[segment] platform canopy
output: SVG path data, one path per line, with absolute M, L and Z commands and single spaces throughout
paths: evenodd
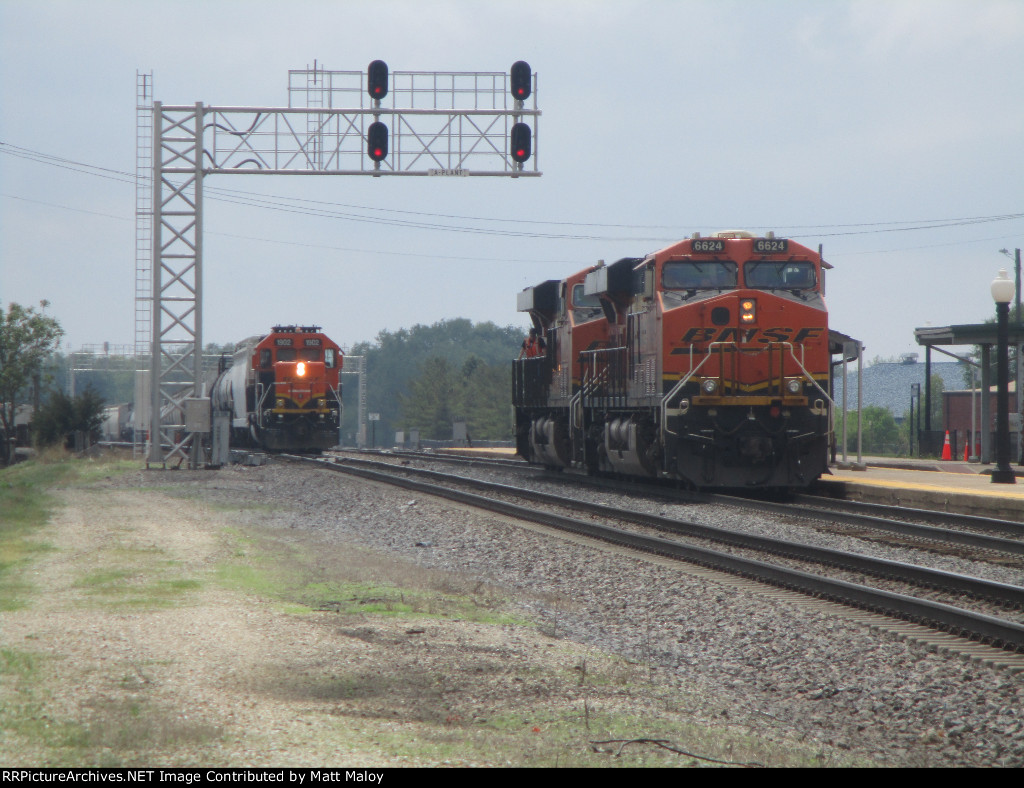
M 995 323 L 984 323 L 982 324 L 969 324 L 940 327 L 930 327 L 916 328 L 914 332 L 915 338 L 919 345 L 928 347 L 939 346 L 972 345 L 993 346 L 997 344 L 997 327 Z M 1008 339 L 1009 345 L 1018 345 L 1024 343 L 1024 324 L 1014 323 L 1009 325 Z
M 943 346 L 980 346 L 982 350 L 980 358 L 981 378 L 981 391 L 992 391 L 991 349 L 998 345 L 997 324 L 989 323 L 916 328 L 914 333 L 917 343 L 926 348 L 925 406 L 925 433 L 931 433 L 931 377 L 930 366 L 932 349 L 974 366 L 980 366 L 971 359 L 943 350 Z M 980 430 L 981 435 L 982 463 L 991 463 L 993 459 L 991 430 L 983 426 Z M 1013 323 L 1008 326 L 1008 345 L 1020 347 L 1024 343 L 1024 324 Z M 980 397 L 981 425 L 992 425 L 993 415 L 990 411 L 990 397 Z M 1020 448 L 1020 460 L 1024 462 L 1024 440 Z M 1020 412 L 1020 400 L 1012 410 Z M 937 435 L 932 435 L 928 440 L 937 441 Z

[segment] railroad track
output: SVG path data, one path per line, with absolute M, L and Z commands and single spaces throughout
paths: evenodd
M 813 573 L 800 568 L 758 560 L 735 550 L 766 552 L 820 565 L 839 566 L 852 571 L 937 590 L 949 595 L 967 595 L 1004 608 L 1024 608 L 1024 588 L 907 564 L 805 545 L 614 508 L 572 499 L 421 469 L 356 459 L 310 460 L 323 467 L 429 494 L 628 548 L 693 563 L 863 609 L 872 610 L 1013 651 L 1024 651 L 1024 624 L 976 610 L 968 610 L 951 604 Z M 585 512 L 610 522 L 634 524 L 660 532 L 725 545 L 726 551 L 599 522 L 583 520 L 540 507 L 570 508 L 574 513 Z M 530 507 L 494 496 L 529 500 Z M 465 488 L 486 492 L 488 497 Z
M 1024 569 L 1024 524 L 996 519 L 883 505 L 825 499 L 817 496 L 798 496 L 795 503 L 782 503 L 755 497 L 697 493 L 663 485 L 588 476 L 580 473 L 547 474 L 546 479 L 567 484 L 635 494 L 639 492 L 680 502 L 716 504 L 796 519 L 816 529 L 899 547 L 905 547 Z M 473 467 L 491 467 L 536 474 L 540 470 L 521 461 L 488 458 L 469 458 L 421 452 L 400 452 L 392 456 Z M 943 526 L 923 524 L 922 520 Z

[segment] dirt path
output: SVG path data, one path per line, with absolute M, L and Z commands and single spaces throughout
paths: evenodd
M 673 689 L 653 686 L 644 668 L 569 642 L 550 640 L 531 626 L 289 607 L 278 595 L 245 592 L 237 577 L 276 576 L 281 555 L 345 554 L 343 548 L 315 543 L 315 535 L 277 531 L 273 513 L 250 514 L 156 491 L 95 486 L 58 491 L 63 505 L 39 537 L 55 548 L 41 554 L 27 578 L 34 588 L 26 608 L 2 614 L 0 644 L 6 665 L 0 675 L 0 761 L 8 765 L 207 766 L 598 765 L 609 762 L 618 744 L 594 748 L 589 741 L 669 733 L 676 742 L 683 735 L 705 755 L 742 760 L 773 758 L 760 745 L 740 744 L 748 732 L 717 729 L 712 736 L 686 712 L 684 698 Z M 623 753 L 630 764 L 675 764 L 697 762 L 656 747 L 631 747 Z M 781 762 L 810 763 L 811 754 L 793 752 Z

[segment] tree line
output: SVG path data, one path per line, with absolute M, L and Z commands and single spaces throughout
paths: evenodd
M 465 421 L 472 440 L 510 440 L 512 436 L 511 401 L 511 360 L 515 358 L 524 336 L 524 329 L 512 326 L 500 327 L 491 322 L 475 323 L 462 317 L 395 331 L 382 330 L 374 341 L 355 344 L 348 354 L 366 358 L 367 411 L 381 416 L 375 424 L 375 441 L 380 445 L 389 445 L 397 430 L 418 430 L 422 439 L 442 440 L 451 439 L 453 422 Z M 344 433 L 347 442 L 355 442 L 358 387 L 354 376 L 344 376 Z
M 31 426 L 33 442 L 40 446 L 72 440 L 75 432 L 94 433 L 102 423 L 104 403 L 102 397 L 89 387 L 73 398 L 60 389 L 54 390 L 52 370 L 55 351 L 64 332 L 56 319 L 45 312 L 50 303 L 43 300 L 38 309 L 13 303 L 6 310 L 0 309 L 0 465 L 9 463 L 13 439 L 27 437 L 18 435 L 16 416 L 18 405 L 30 403 L 33 407 Z

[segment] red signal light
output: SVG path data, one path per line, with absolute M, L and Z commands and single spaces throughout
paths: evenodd
M 367 130 L 367 153 L 372 160 L 376 162 L 380 162 L 386 158 L 388 153 L 388 127 L 382 122 L 377 121 L 371 123 Z
M 514 99 L 521 100 L 525 100 L 531 95 L 532 85 L 532 72 L 529 64 L 524 61 L 516 61 L 512 66 L 510 72 L 510 90 Z
M 369 65 L 367 69 L 367 90 L 370 97 L 374 99 L 382 99 L 388 94 L 388 79 L 389 73 L 387 64 L 382 60 L 374 60 Z
M 521 122 L 513 125 L 510 134 L 510 154 L 513 160 L 518 163 L 524 163 L 530 158 L 532 151 L 532 132 L 530 128 L 527 124 Z

